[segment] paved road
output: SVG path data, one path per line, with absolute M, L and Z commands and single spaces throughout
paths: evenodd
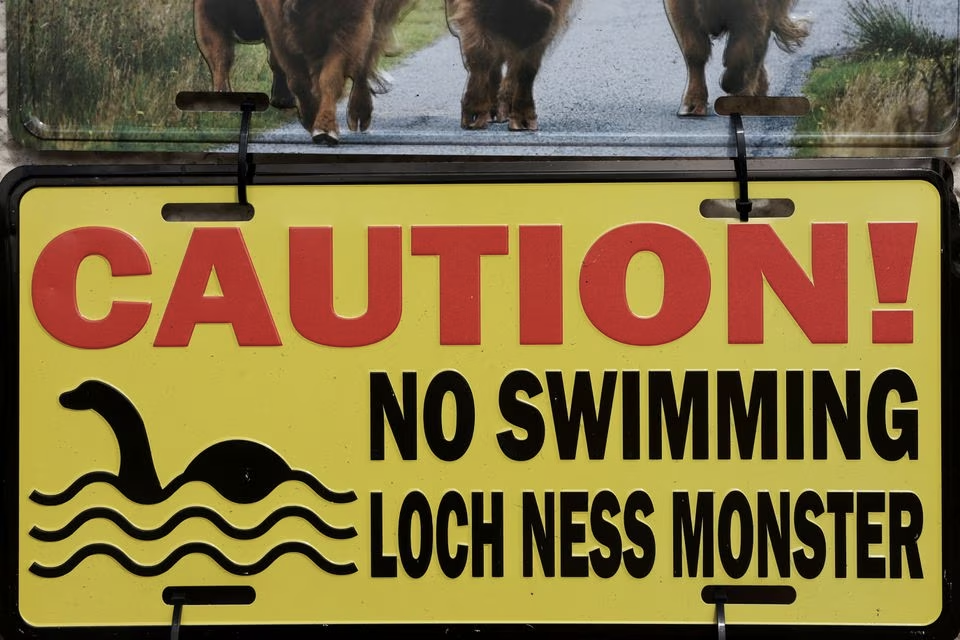
M 363 135 L 345 132 L 338 153 L 382 153 L 523 155 L 641 155 L 729 155 L 730 132 L 728 118 L 679 118 L 675 115 L 687 79 L 682 57 L 659 0 L 583 0 L 568 31 L 549 54 L 536 87 L 541 129 L 539 133 L 510 133 L 503 124 L 485 131 L 465 132 L 459 129 L 459 102 L 466 78 L 456 38 L 449 36 L 417 54 L 393 72 L 393 89 L 376 100 L 373 128 Z M 798 53 L 788 54 L 771 45 L 767 60 L 771 81 L 771 95 L 798 96 L 814 58 L 843 51 L 848 39 L 844 34 L 844 2 L 836 0 L 799 0 L 794 14 L 812 20 L 812 33 Z M 755 155 L 786 155 L 794 121 L 787 118 L 748 118 L 746 124 L 748 141 Z M 957 0 L 897 0 L 927 24 L 953 37 L 957 35 L 958 7 Z M 311 144 L 308 133 L 296 123 L 267 135 L 272 144 L 260 143 L 251 147 L 254 152 L 330 153 L 329 149 Z M 720 95 L 721 43 L 716 44 L 707 74 L 712 100 Z

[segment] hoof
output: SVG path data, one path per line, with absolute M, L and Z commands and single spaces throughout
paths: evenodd
M 337 131 L 314 130 L 311 135 L 314 143 L 321 144 L 325 144 L 329 146 L 334 146 L 338 145 L 340 141 L 340 137 Z
M 708 115 L 707 106 L 704 102 L 703 104 L 682 104 L 677 113 L 678 117 L 702 117 Z
M 351 132 L 366 132 L 370 127 L 372 120 L 372 116 L 369 114 L 359 116 L 355 114 L 348 114 L 348 127 Z
M 509 131 L 520 132 L 526 131 L 533 132 L 539 131 L 539 126 L 537 118 L 524 120 L 520 119 L 512 119 L 511 117 L 509 124 Z
M 374 109 L 373 98 L 373 94 L 367 84 L 356 85 L 351 92 L 346 111 L 348 129 L 353 132 L 368 130 L 371 124 Z M 328 126 L 325 128 L 332 128 Z
M 291 96 L 276 96 L 271 99 L 270 103 L 272 107 L 283 110 L 294 108 L 296 106 L 294 98 Z
M 461 128 L 468 130 L 482 130 L 487 128 L 490 122 L 491 118 L 490 112 L 482 112 L 478 113 L 464 113 L 461 120 Z

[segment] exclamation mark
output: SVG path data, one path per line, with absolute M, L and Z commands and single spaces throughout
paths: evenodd
M 879 304 L 903 304 L 907 302 L 912 270 L 918 227 L 918 223 L 869 223 L 869 229 Z M 912 344 L 914 340 L 914 322 L 913 309 L 874 309 L 872 317 L 873 344 Z

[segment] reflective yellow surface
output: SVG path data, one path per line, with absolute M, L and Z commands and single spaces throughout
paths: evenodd
M 846 341 L 814 345 L 769 285 L 764 285 L 762 343 L 731 345 L 729 280 L 750 275 L 727 272 L 734 221 L 702 219 L 697 210 L 703 198 L 734 198 L 732 184 L 621 184 L 350 186 L 254 186 L 249 189 L 257 214 L 251 223 L 165 223 L 159 212 L 165 202 L 231 201 L 229 187 L 36 188 L 21 200 L 19 608 L 26 622 L 36 626 L 169 625 L 171 609 L 160 596 L 171 585 L 252 585 L 258 594 L 253 606 L 188 608 L 185 622 L 243 624 L 389 622 L 711 623 L 716 612 L 699 597 L 706 584 L 792 585 L 798 594 L 794 605 L 730 607 L 728 623 L 926 625 L 941 615 L 940 196 L 921 181 L 831 182 L 756 183 L 753 197 L 793 198 L 798 211 L 791 219 L 750 222 L 769 226 L 806 274 L 811 274 L 813 223 L 843 230 L 847 250 Z M 142 418 L 160 487 L 166 487 L 204 451 L 230 440 L 255 441 L 256 457 L 268 450 L 336 492 L 355 492 L 352 503 L 330 502 L 294 479 L 249 505 L 232 503 L 204 482 L 191 482 L 153 504 L 137 504 L 108 483 L 92 483 L 63 505 L 38 505 L 30 493 L 58 494 L 87 472 L 119 473 L 121 458 L 117 437 L 97 411 L 65 408 L 57 398 L 88 380 L 105 381 L 128 398 Z M 290 227 L 334 227 L 334 306 L 340 317 L 361 316 L 366 308 L 368 227 L 401 227 L 402 314 L 396 330 L 369 347 L 325 347 L 300 336 L 290 314 L 290 276 Z M 187 347 L 153 346 L 194 228 L 239 227 L 282 345 L 240 347 L 230 324 L 197 324 Z M 79 311 L 90 320 L 106 317 L 114 300 L 152 303 L 143 331 L 116 347 L 86 350 L 62 343 L 38 320 L 31 285 L 40 252 L 64 232 L 89 227 L 119 228 L 144 247 L 152 273 L 114 278 L 102 256 L 83 260 L 75 283 Z M 412 237 L 428 226 L 488 226 L 507 237 L 506 253 L 479 257 L 479 301 L 464 293 L 466 309 L 479 309 L 480 344 L 441 344 L 440 264 L 472 246 L 442 256 L 414 255 Z M 520 226 L 562 226 L 562 263 L 543 263 L 546 274 L 560 272 L 562 304 L 526 292 L 549 309 L 562 309 L 562 344 L 520 344 Z M 705 303 L 701 318 L 665 344 L 628 345 L 603 333 L 583 302 L 602 278 L 617 279 L 638 326 L 687 294 Z M 757 372 L 775 372 L 776 434 L 772 459 L 762 459 L 760 428 L 752 452 L 743 457 L 733 434 L 731 460 L 720 454 L 721 377 L 728 383 L 738 371 L 747 409 Z M 86 510 L 107 506 L 142 530 L 157 529 L 184 509 L 207 506 L 236 528 L 249 529 L 291 505 L 354 537 L 331 538 L 295 514 L 249 540 L 232 538 L 204 517 L 189 517 L 156 540 L 135 540 L 105 518 L 94 518 L 61 541 L 39 541 L 30 530 L 56 531 Z M 868 224 L 918 222 L 906 303 L 880 302 Z M 880 397 L 877 439 L 895 441 L 894 410 L 916 411 L 917 459 L 883 460 L 868 430 L 870 395 L 887 370 L 900 370 L 916 389 L 917 401 Z M 600 238 L 628 229 L 687 238 L 675 271 L 649 250 L 636 254 L 623 274 L 583 269 L 587 255 L 614 265 L 597 247 Z M 589 383 L 608 437 L 591 452 L 577 420 L 575 456 L 558 442 L 556 420 L 566 421 L 571 397 L 585 398 Z M 663 432 L 661 460 L 651 455 L 656 419 L 696 389 L 693 425 L 676 455 Z M 139 577 L 102 552 L 85 557 L 63 577 L 41 577 L 31 567 L 58 567 L 89 545 L 112 545 L 138 566 L 172 565 L 154 577 Z M 530 435 L 503 415 L 501 394 L 534 425 L 542 418 L 544 443 L 527 461 L 511 460 L 500 445 Z M 874 344 L 874 310 L 913 310 L 914 338 L 911 344 Z M 181 551 L 200 542 L 238 566 L 256 565 L 274 549 L 293 549 L 253 576 L 231 574 L 207 554 Z M 403 460 L 393 431 L 405 428 L 389 411 L 391 387 L 416 434 L 416 460 Z M 707 560 L 686 548 L 698 504 L 711 539 Z M 780 521 L 782 568 L 758 519 L 763 509 Z M 788 456 L 787 413 L 800 418 L 802 460 Z M 334 576 L 300 551 L 307 547 L 354 573 Z M 504 382 L 517 370 L 544 390 L 532 397 Z M 860 455 L 844 450 L 833 424 L 843 414 Z M 670 289 L 673 276 L 701 285 L 709 273 L 707 295 Z M 474 430 L 464 452 L 456 444 L 457 412 Z M 483 533 L 502 540 L 502 577 L 495 577 L 496 544 L 476 545 Z M 446 533 L 449 578 L 439 562 L 437 513 Z M 827 459 L 815 459 L 814 424 L 824 426 Z M 496 500 L 502 500 L 502 534 L 473 525 L 494 520 Z M 532 544 L 534 514 L 554 576 Z M 239 472 L 228 455 L 198 474 Z M 464 380 L 470 395 L 456 396 L 445 383 Z M 383 461 L 370 451 L 382 423 Z M 922 531 L 916 541 L 901 539 L 915 528 L 922 507 Z M 416 372 L 416 388 L 404 391 L 403 372 Z M 227 294 L 213 276 L 205 296 Z M 811 310 L 814 318 L 843 312 L 831 307 Z M 795 513 L 801 495 L 814 511 Z M 696 438 L 708 451 L 697 460 Z M 533 575 L 524 578 L 525 554 Z

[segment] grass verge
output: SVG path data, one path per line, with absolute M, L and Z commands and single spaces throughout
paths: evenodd
M 195 43 L 192 1 L 99 3 L 88 0 L 14 0 L 11 4 L 20 33 L 20 87 L 13 88 L 35 137 L 56 140 L 57 149 L 116 150 L 131 147 L 142 148 L 152 140 L 167 149 L 174 143 L 177 151 L 202 150 L 204 141 L 221 141 L 235 137 L 239 122 L 238 114 L 180 112 L 173 103 L 178 91 L 210 90 L 210 73 Z M 383 64 L 388 69 L 447 33 L 443 0 L 419 0 L 397 27 L 398 51 Z M 239 45 L 232 77 L 233 90 L 270 92 L 271 78 L 263 44 Z M 270 109 L 254 118 L 254 131 L 269 130 L 295 119 L 295 111 Z M 38 141 L 28 134 L 23 141 L 27 145 Z
M 811 100 L 812 112 L 798 122 L 797 139 L 804 147 L 800 155 L 815 156 L 831 155 L 835 148 L 876 146 L 877 135 L 884 135 L 884 147 L 908 147 L 929 143 L 956 126 L 957 98 L 957 42 L 934 32 L 899 4 L 885 0 L 856 0 L 847 4 L 847 35 L 854 46 L 852 50 L 841 56 L 822 58 L 815 63 L 804 88 L 804 95 Z M 891 132 L 895 132 L 895 140 L 888 138 Z

